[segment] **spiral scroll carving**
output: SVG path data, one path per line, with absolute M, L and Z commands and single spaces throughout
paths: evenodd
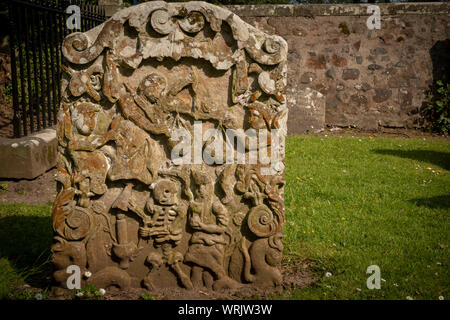
M 80 207 L 76 207 L 66 216 L 65 223 L 61 226 L 63 230 L 61 230 L 67 240 L 80 240 L 86 237 L 88 234 L 92 225 L 92 217 L 90 213 L 85 209 Z
M 71 62 L 80 64 L 84 64 L 90 62 L 96 58 L 100 54 L 103 49 L 103 46 L 95 46 L 89 47 L 89 43 L 88 38 L 85 33 L 81 33 L 77 32 L 67 36 L 63 42 L 62 51 L 65 57 Z
M 248 224 L 249 228 L 256 236 L 261 237 L 267 237 L 271 235 L 276 231 L 278 224 L 272 212 L 266 205 L 262 204 L 251 209 L 248 215 Z
M 152 28 L 156 31 L 161 34 L 166 35 L 174 31 L 176 26 L 172 19 L 170 18 L 172 18 L 168 11 L 162 9 L 160 10 L 156 10 L 152 15 L 150 21 Z
M 268 37 L 266 41 L 264 43 L 264 48 L 266 52 L 272 54 L 280 52 L 282 47 L 281 43 L 274 38 L 270 37 Z
M 281 37 L 275 36 L 266 37 L 265 41 L 261 42 L 255 35 L 252 35 L 248 41 L 246 48 L 246 50 L 253 59 L 257 62 L 263 64 L 269 65 L 273 65 L 277 64 L 286 59 L 287 55 L 287 47 Z
M 123 29 L 123 26 L 119 21 L 109 20 L 104 23 L 103 27 L 96 37 L 95 40 L 89 37 L 89 32 L 84 33 L 76 32 L 69 35 L 64 39 L 62 46 L 62 51 L 65 58 L 69 61 L 76 64 L 85 64 L 91 62 L 99 56 L 105 47 L 112 47 L 114 39 L 120 34 Z
M 85 33 L 78 32 L 74 32 L 76 33 L 71 34 L 64 39 L 62 49 L 65 56 L 70 56 L 70 57 L 85 53 L 83 52 L 88 49 L 89 43 L 88 38 Z
M 182 19 L 178 22 L 181 28 L 182 29 L 186 32 L 190 33 L 194 33 L 198 32 L 203 29 L 205 23 L 205 19 L 203 15 L 199 12 L 194 11 L 189 13 L 186 17 Z

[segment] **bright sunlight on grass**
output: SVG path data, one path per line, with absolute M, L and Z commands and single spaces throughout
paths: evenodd
M 285 261 L 310 261 L 319 279 L 312 287 L 296 291 L 293 296 L 279 296 L 273 298 L 290 299 L 404 299 L 408 296 L 417 299 L 436 299 L 440 296 L 449 299 L 449 256 L 448 252 L 450 223 L 450 143 L 446 140 L 399 139 L 344 137 L 314 137 L 302 136 L 287 138 L 285 199 L 287 220 L 285 227 Z M 0 205 L 0 298 L 4 298 L 14 287 L 23 282 L 45 276 L 49 265 L 41 266 L 48 259 L 52 233 L 49 206 L 16 205 Z M 369 265 L 378 265 L 381 270 L 381 290 L 369 290 L 366 285 L 367 276 L 366 270 Z
M 287 140 L 286 161 L 287 165 L 285 198 L 287 221 L 285 228 L 285 255 L 313 260 L 321 279 L 314 287 L 298 291 L 292 299 L 404 299 L 409 296 L 415 299 L 436 299 L 440 296 L 449 298 L 449 264 L 450 220 L 449 214 L 450 202 L 450 142 L 440 140 L 333 137 L 293 137 Z M 369 265 L 378 265 L 381 270 L 381 290 L 369 290 L 365 282 L 370 275 L 365 273 Z M 324 277 L 325 272 L 330 272 L 332 277 Z

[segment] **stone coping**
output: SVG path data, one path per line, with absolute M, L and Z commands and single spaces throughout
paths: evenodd
M 366 9 L 370 5 L 376 5 L 380 7 L 381 15 L 406 15 L 435 14 L 450 14 L 450 2 L 419 2 L 417 3 L 388 3 L 366 4 L 301 4 L 279 5 L 234 5 L 226 6 L 229 10 L 242 17 L 259 17 L 268 16 L 272 17 L 297 16 L 303 16 L 311 18 L 315 16 L 370 16 Z
M 51 127 L 24 137 L 11 139 L 9 138 L 0 137 L 0 178 L 23 179 L 33 179 L 45 172 L 56 165 L 56 158 L 57 146 L 56 131 L 54 127 Z
M 366 9 L 370 5 L 376 5 L 380 7 L 381 15 L 406 15 L 437 14 L 450 14 L 450 2 L 418 2 L 416 3 L 389 3 L 367 4 L 300 4 L 278 5 L 264 4 L 266 5 L 235 5 L 223 6 L 239 16 L 244 17 L 258 17 L 269 16 L 273 17 L 294 16 L 292 17 L 301 16 L 309 17 L 320 16 L 369 16 Z M 122 8 L 126 8 L 117 0 L 103 0 L 98 3 L 105 8 L 107 17 L 111 16 Z

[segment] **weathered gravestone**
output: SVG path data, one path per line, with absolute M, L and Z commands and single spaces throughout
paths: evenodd
M 124 9 L 103 24 L 85 33 L 73 33 L 65 38 L 62 49 L 64 57 L 61 106 L 58 117 L 58 192 L 52 217 L 55 234 L 52 250 L 55 268 L 54 277 L 61 287 L 67 287 L 68 265 L 79 265 L 82 275 L 88 270 L 93 276 L 82 278 L 82 286 L 91 283 L 103 288 L 114 286 L 124 289 L 131 287 L 183 287 L 188 289 L 199 286 L 215 289 L 249 286 L 273 286 L 281 283 L 282 228 L 285 218 L 283 197 L 284 183 L 284 138 L 286 134 L 287 109 L 285 99 L 287 43 L 280 37 L 268 35 L 247 24 L 230 11 L 204 2 L 170 3 L 156 1 Z

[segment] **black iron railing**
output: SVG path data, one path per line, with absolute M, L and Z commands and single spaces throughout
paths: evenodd
M 60 100 L 61 58 L 61 45 L 65 36 L 76 31 L 86 31 L 105 21 L 104 10 L 99 6 L 72 0 L 9 0 L 10 39 L 11 57 L 12 90 L 14 114 L 13 122 L 14 132 L 14 137 L 20 137 L 53 126 L 56 122 L 56 115 Z M 66 8 L 72 4 L 79 6 L 81 17 L 81 30 L 69 30 L 66 23 L 71 14 L 66 13 Z

